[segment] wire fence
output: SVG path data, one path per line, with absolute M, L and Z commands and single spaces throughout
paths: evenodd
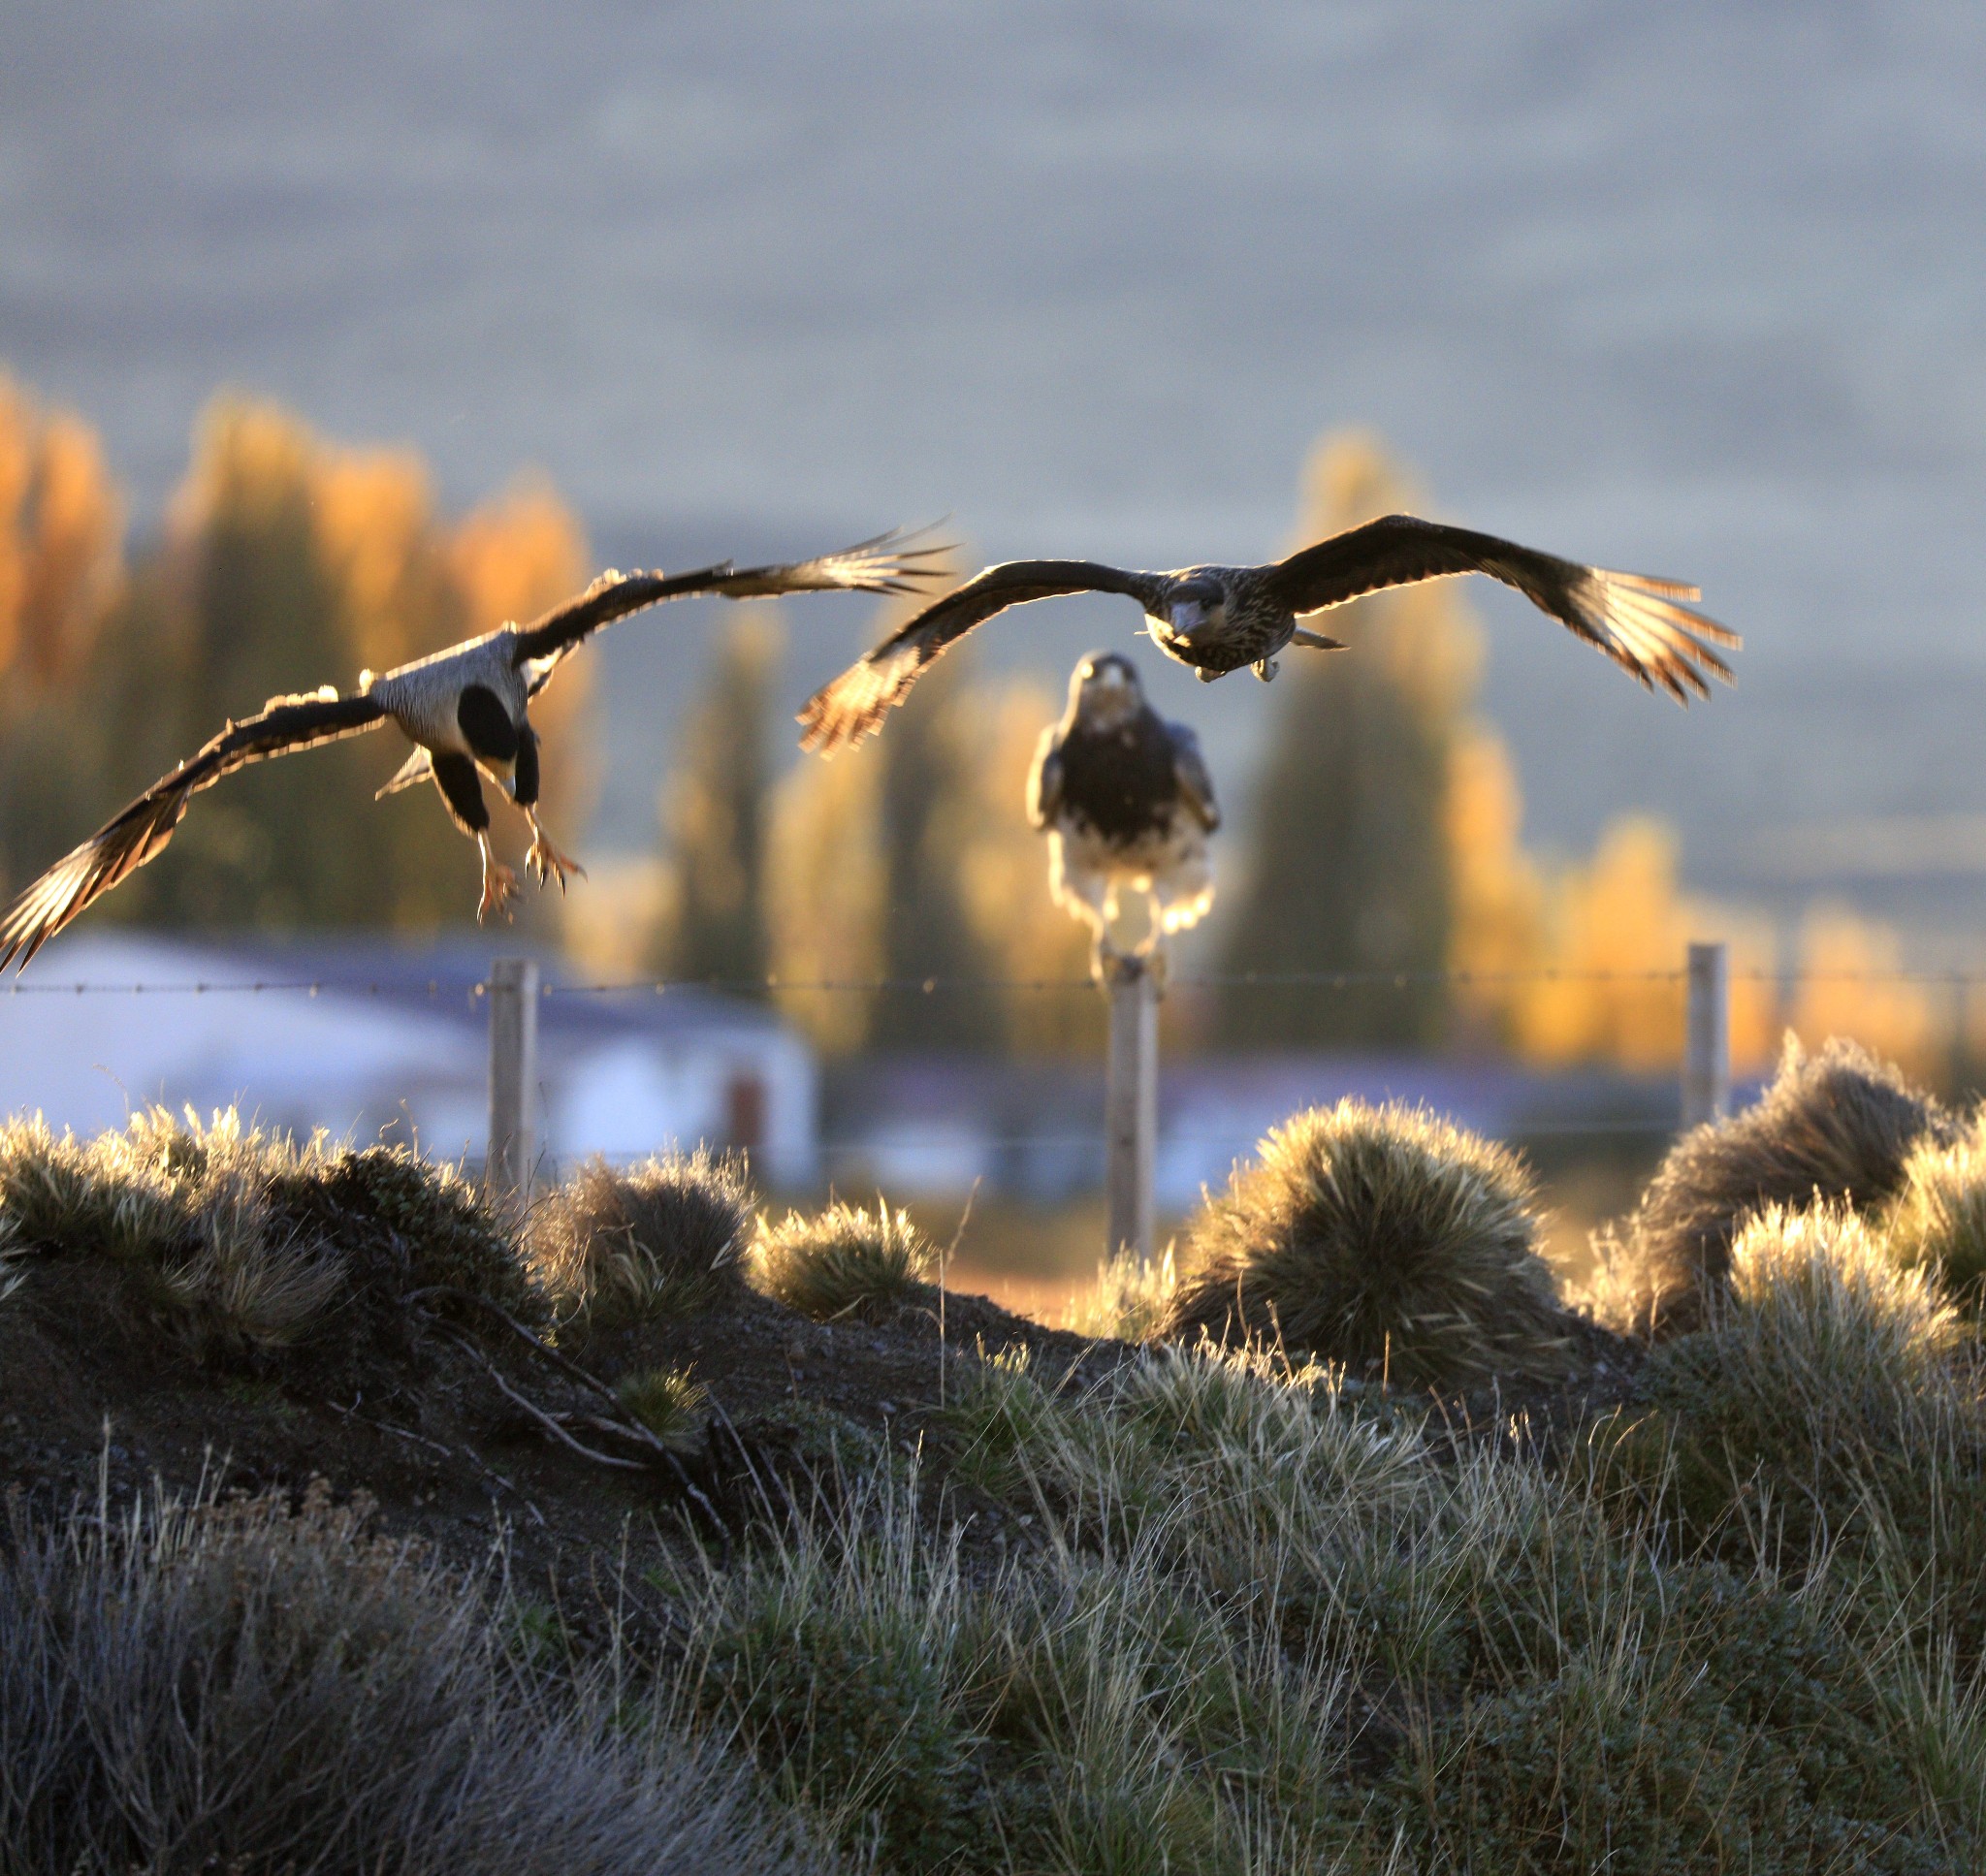
M 491 1018 L 534 973 L 505 981 L 500 962 L 482 974 L 473 952 L 454 970 L 428 974 L 275 974 L 128 980 L 18 976 L 3 981 L 8 998 L 240 998 L 364 999 L 404 1005 L 412 1000 Z M 523 998 L 543 1007 L 557 1000 L 637 1002 L 683 993 L 742 996 L 855 995 L 868 997 L 1022 994 L 1095 995 L 1095 981 L 1086 976 L 933 975 L 878 974 L 796 977 L 771 973 L 540 981 Z M 1539 968 L 1504 970 L 1329 969 L 1183 971 L 1169 975 L 1167 988 L 1254 994 L 1380 992 L 1437 987 L 1461 991 L 1562 984 L 1685 993 L 1692 981 L 1689 968 Z M 1782 1002 L 1809 985 L 1920 986 L 1962 997 L 1986 983 L 1986 969 L 1728 969 L 1723 981 L 1770 986 Z M 1012 1129 L 1013 1116 L 972 1115 L 970 1149 L 976 1154 L 1098 1157 L 1116 1149 L 1107 1129 L 1071 1123 L 1074 1116 L 1041 1113 L 1036 1129 Z M 1677 1113 L 1634 1110 L 1587 1117 L 1547 1113 L 1507 1116 L 1503 1130 L 1514 1140 L 1657 1140 L 1676 1133 Z M 813 1150 L 830 1170 L 884 1159 L 906 1163 L 954 1155 L 960 1143 L 887 1124 L 878 1132 L 849 1136 L 831 1127 L 814 1137 Z M 1168 1152 L 1246 1152 L 1258 1129 L 1218 1125 L 1226 1116 L 1179 1114 L 1169 1127 L 1155 1111 L 1151 1124 Z M 545 1091 L 525 1075 L 534 1093 L 527 1098 L 542 1105 Z M 520 1111 L 518 1129 L 531 1131 Z
M 1096 989 L 1091 977 L 887 976 L 853 978 L 793 978 L 767 975 L 651 978 L 571 983 L 542 982 L 539 997 L 656 997 L 686 991 L 755 996 L 768 993 L 940 994 L 1002 991 L 1059 993 Z M 1532 984 L 1626 984 L 1684 986 L 1687 972 L 1679 969 L 1615 970 L 1535 970 L 1517 971 L 1424 970 L 1322 970 L 1170 973 L 1168 988 L 1275 990 L 1299 989 L 1335 990 L 1497 987 Z M 267 995 L 483 998 L 491 988 L 489 980 L 354 980 L 339 978 L 161 981 L 102 981 L 26 980 L 17 975 L 5 983 L 5 996 L 209 996 Z M 1986 988 L 1986 970 L 1730 970 L 1728 980 L 1792 988 L 1808 984 L 1913 985 L 1953 989 Z

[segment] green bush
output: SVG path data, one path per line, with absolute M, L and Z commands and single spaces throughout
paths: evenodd
M 1462 1387 L 1498 1376 L 1547 1377 L 1565 1372 L 1568 1355 L 1561 1312 L 1549 1268 L 1536 1250 L 1537 1222 L 1530 1178 L 1515 1156 L 1421 1110 L 1348 1101 L 1297 1115 L 1262 1142 L 1256 1162 L 1236 1169 L 1225 1193 L 1209 1199 L 1188 1226 L 1188 1257 L 1166 1325 L 1167 1335 L 1265 1340 L 1417 1386 Z
M 622 1171 L 596 1157 L 534 1206 L 526 1233 L 530 1264 L 562 1316 L 579 1316 L 602 1327 L 691 1313 L 743 1294 L 745 1287 L 740 1261 L 753 1228 L 754 1209 L 742 1163 L 698 1149 L 694 1154 L 656 1157 Z
M 1850 1042 L 1835 1039 L 1810 1058 L 1790 1034 L 1776 1078 L 1759 1102 L 1731 1120 L 1696 1128 L 1672 1148 L 1630 1223 L 1614 1274 L 1611 1316 L 1617 1328 L 1659 1334 L 1684 1333 L 1702 1323 L 1705 1299 L 1721 1286 L 1729 1269 L 1732 1243 L 1747 1218 L 1771 1205 L 1801 1208 L 1818 1199 L 1842 1199 L 1866 1212 L 1875 1212 L 1904 1182 L 1906 1163 L 1920 1141 L 1951 1142 L 1956 1123 L 1931 1098 L 1906 1085 L 1898 1071 Z
M 880 1199 L 874 1212 L 836 1201 L 813 1218 L 790 1212 L 780 1224 L 761 1227 L 751 1261 L 757 1286 L 772 1297 L 817 1320 L 832 1320 L 850 1314 L 881 1315 L 914 1299 L 922 1290 L 924 1275 L 934 1261 L 934 1253 L 903 1210 L 893 1212 Z
M 1204 1347 L 1155 1349 L 1079 1391 L 1009 1357 L 968 1379 L 945 1422 L 978 1538 L 968 1557 L 956 1528 L 919 1518 L 928 1490 L 884 1461 L 737 1563 L 678 1585 L 689 1699 L 751 1741 L 767 1770 L 852 1851 L 876 1848 L 880 1870 L 1319 1871 L 1661 1869 L 1911 1872 L 1973 1867 L 1971 1707 L 1950 1694 L 1906 1712 L 1891 1654 L 1841 1611 L 1860 1583 L 1820 1571 L 1801 1594 L 1754 1554 L 1733 1564 L 1677 1558 L 1650 1520 L 1615 1518 L 1578 1478 L 1555 1479 L 1518 1448 L 1435 1444 L 1416 1418 L 1362 1404 L 1324 1371 Z

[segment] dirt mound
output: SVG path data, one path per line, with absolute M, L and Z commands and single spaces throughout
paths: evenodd
M 19 1258 L 16 1287 L 0 1303 L 0 1482 L 53 1510 L 105 1486 L 118 1499 L 158 1478 L 175 1486 L 220 1476 L 230 1488 L 304 1492 L 313 1477 L 372 1497 L 385 1523 L 468 1562 L 507 1529 L 517 1566 L 564 1577 L 621 1542 L 625 1524 L 748 1519 L 785 1479 L 856 1460 L 865 1443 L 916 1443 L 967 1364 L 1022 1346 L 1040 1367 L 1084 1384 L 1130 1352 L 1016 1319 L 984 1299 L 926 1289 L 882 1319 L 822 1325 L 750 1290 L 694 1316 L 591 1332 L 567 1324 L 553 1343 L 508 1309 L 464 1286 L 417 1282 L 436 1269 L 380 1264 L 380 1235 L 327 1198 L 321 1224 L 373 1265 L 343 1306 L 309 1341 L 279 1350 L 193 1349 L 159 1320 L 149 1289 L 110 1259 L 80 1254 Z M 653 1439 L 622 1403 L 621 1384 L 657 1369 L 686 1373 L 704 1392 L 699 1436 L 682 1451 Z M 380 1300 L 394 1283 L 407 1285 L 391 1311 Z

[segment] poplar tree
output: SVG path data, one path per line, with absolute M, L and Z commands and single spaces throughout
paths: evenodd
M 765 886 L 771 718 L 783 640 L 777 617 L 769 608 L 733 620 L 719 639 L 707 687 L 686 729 L 683 762 L 664 792 L 663 816 L 675 883 L 675 911 L 659 961 L 666 975 L 739 980 L 748 986 L 764 977 L 769 965 Z
M 1386 980 L 1318 988 L 1229 986 L 1222 993 L 1216 1027 L 1222 1042 L 1241 1049 L 1320 1046 L 1413 1047 L 1439 1041 L 1448 1016 L 1445 986 L 1426 977 L 1448 963 L 1455 901 L 1447 811 L 1451 768 L 1477 670 L 1477 629 L 1451 583 L 1431 583 L 1361 599 L 1331 612 L 1326 628 L 1352 648 L 1344 652 L 1286 652 L 1269 700 L 1275 725 L 1254 812 L 1252 845 L 1226 935 L 1222 967 L 1227 973 L 1342 972 Z M 1306 543 L 1414 503 L 1402 479 L 1371 438 L 1353 435 L 1327 440 L 1307 470 L 1299 538 Z

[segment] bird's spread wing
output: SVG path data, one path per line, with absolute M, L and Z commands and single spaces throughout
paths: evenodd
M 529 690 L 533 697 L 544 687 L 561 659 L 596 630 L 636 611 L 675 598 L 703 594 L 741 599 L 807 591 L 849 590 L 887 593 L 916 592 L 920 582 L 942 576 L 944 568 L 927 564 L 950 551 L 944 545 L 914 546 L 917 533 L 894 530 L 840 551 L 800 562 L 740 568 L 728 561 L 679 574 L 608 571 L 574 598 L 551 610 L 516 633 L 514 656 L 519 667 L 535 666 Z
M 382 707 L 365 695 L 341 696 L 328 686 L 315 694 L 272 698 L 261 713 L 225 729 L 25 889 L 0 918 L 0 970 L 17 958 L 22 969 L 42 945 L 95 901 L 165 848 L 192 795 L 245 765 L 367 731 L 385 718 Z
M 1182 796 L 1195 816 L 1209 834 L 1219 828 L 1221 817 L 1215 797 L 1212 778 L 1205 762 L 1195 731 L 1183 723 L 1167 723 L 1167 728 L 1173 754 L 1174 775 Z
M 928 607 L 808 700 L 800 715 L 803 747 L 825 755 L 858 743 L 879 728 L 888 710 L 900 703 L 925 668 L 966 632 L 1010 607 L 1085 590 L 1135 596 L 1143 604 L 1157 604 L 1164 579 L 1083 560 L 1027 560 L 992 565 Z
M 1375 590 L 1449 575 L 1479 572 L 1510 585 L 1651 688 L 1658 684 L 1681 702 L 1708 694 L 1707 673 L 1731 683 L 1731 669 L 1715 648 L 1739 648 L 1739 635 L 1676 602 L 1699 598 L 1698 588 L 1684 584 L 1575 563 L 1485 534 L 1398 515 L 1382 518 L 1299 551 L 1270 570 L 1271 587 L 1298 615 L 1337 605 Z

